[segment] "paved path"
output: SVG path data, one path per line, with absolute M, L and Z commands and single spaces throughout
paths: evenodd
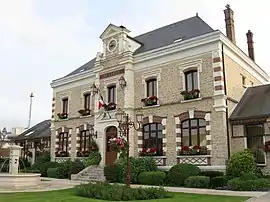
M 250 202 L 270 202 L 270 193 L 264 192 L 245 192 L 224 190 L 202 189 L 197 189 L 178 187 L 163 187 L 167 190 L 171 192 L 191 193 L 196 194 L 220 195 L 233 196 L 239 196 L 250 197 L 253 198 L 246 201 Z M 4 193 L 25 192 L 34 192 L 49 191 L 65 189 L 71 188 L 77 185 L 84 183 L 88 183 L 89 182 L 84 182 L 71 180 L 63 179 L 43 178 L 41 179 L 46 181 L 42 181 L 40 186 L 36 187 L 29 187 L 22 190 L 23 189 L 17 190 L 1 190 L 0 188 L 0 193 Z M 133 187 L 153 187 L 155 186 L 135 185 L 130 185 Z

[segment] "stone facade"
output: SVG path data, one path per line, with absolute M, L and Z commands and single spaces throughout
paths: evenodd
M 94 67 L 86 72 L 53 81 L 52 126 L 52 142 L 51 155 L 54 160 L 58 139 L 58 132 L 68 130 L 69 138 L 69 148 L 70 158 L 74 159 L 78 150 L 78 133 L 83 125 L 87 129 L 87 124 L 97 132 L 97 140 L 102 157 L 101 165 L 106 164 L 106 155 L 107 149 L 106 131 L 109 126 L 119 127 L 115 115 L 115 110 L 107 111 L 97 108 L 102 95 L 104 102 L 108 102 L 108 87 L 112 85 L 116 86 L 116 101 L 117 107 L 122 109 L 129 114 L 132 121 L 136 120 L 136 113 L 142 112 L 144 116 L 143 124 L 157 123 L 162 125 L 162 144 L 163 156 L 155 156 L 157 164 L 171 166 L 177 163 L 190 162 L 199 165 L 225 165 L 228 155 L 228 140 L 230 141 L 232 150 L 237 149 L 237 143 L 228 138 L 226 108 L 230 111 L 240 98 L 244 91 L 239 74 L 243 74 L 256 85 L 267 81 L 261 73 L 252 76 L 251 70 L 255 71 L 256 64 L 245 56 L 237 47 L 219 32 L 214 32 L 210 35 L 204 35 L 203 39 L 197 38 L 192 41 L 155 51 L 150 51 L 140 55 L 134 55 L 140 44 L 128 38 L 126 32 L 109 26 L 102 35 L 103 47 L 103 55 L 98 52 Z M 193 156 L 182 156 L 177 153 L 181 148 L 181 134 L 182 122 L 191 119 L 205 120 L 205 137 L 207 153 L 203 155 Z M 187 83 L 185 74 L 190 71 L 198 72 L 196 79 L 200 95 L 194 99 L 186 100 L 181 92 L 186 90 Z M 130 131 L 130 152 L 132 156 L 137 156 L 142 151 L 144 143 L 143 136 L 143 131 L 138 132 L 133 127 Z M 77 111 L 83 108 L 83 92 L 89 92 L 94 83 L 98 89 L 98 94 L 91 94 L 91 115 L 82 117 Z M 156 79 L 156 96 L 158 100 L 156 105 L 150 106 L 143 105 L 142 100 L 147 97 L 147 81 L 151 79 Z M 63 110 L 61 100 L 68 97 L 68 119 L 58 119 L 57 114 Z M 108 51 L 108 43 L 113 40 L 118 41 L 116 48 L 112 51 Z M 120 87 L 118 80 L 122 75 L 126 82 L 126 86 Z M 226 45 L 225 49 L 221 49 L 221 41 Z M 250 64 L 244 63 L 243 60 L 248 60 Z M 226 72 L 224 78 L 224 67 Z

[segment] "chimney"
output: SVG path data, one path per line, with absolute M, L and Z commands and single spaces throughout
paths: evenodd
M 247 38 L 248 50 L 248 54 L 250 58 L 254 61 L 255 61 L 254 51 L 253 40 L 253 34 L 249 29 L 248 32 L 246 34 Z
M 228 5 L 227 3 L 226 8 L 224 11 L 225 16 L 226 32 L 227 37 L 234 43 L 236 44 L 235 34 L 234 21 L 234 15 L 233 17 L 234 13 L 232 9 L 231 10 L 229 3 Z

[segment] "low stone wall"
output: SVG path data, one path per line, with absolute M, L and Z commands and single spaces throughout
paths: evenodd
M 226 168 L 226 166 L 224 165 L 217 165 L 215 166 L 197 166 L 199 167 L 201 171 L 216 171 L 225 172 Z M 167 171 L 173 166 L 158 166 L 158 169 L 166 171 Z
M 71 175 L 71 180 L 83 181 L 96 182 L 102 182 L 106 180 L 104 174 L 104 167 L 96 165 L 93 165 L 86 168 L 77 174 L 75 174 Z

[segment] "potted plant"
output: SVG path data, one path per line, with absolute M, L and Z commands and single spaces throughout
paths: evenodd
M 159 99 L 155 96 L 151 96 L 146 98 L 141 99 L 141 102 L 145 103 L 144 104 L 144 106 L 150 106 L 157 105 L 157 103 Z
M 111 138 L 108 143 L 110 148 L 113 150 L 111 151 L 114 151 L 118 153 L 123 152 L 121 151 L 126 151 L 128 149 L 128 145 L 127 141 L 123 138 L 118 137 L 116 138 Z

